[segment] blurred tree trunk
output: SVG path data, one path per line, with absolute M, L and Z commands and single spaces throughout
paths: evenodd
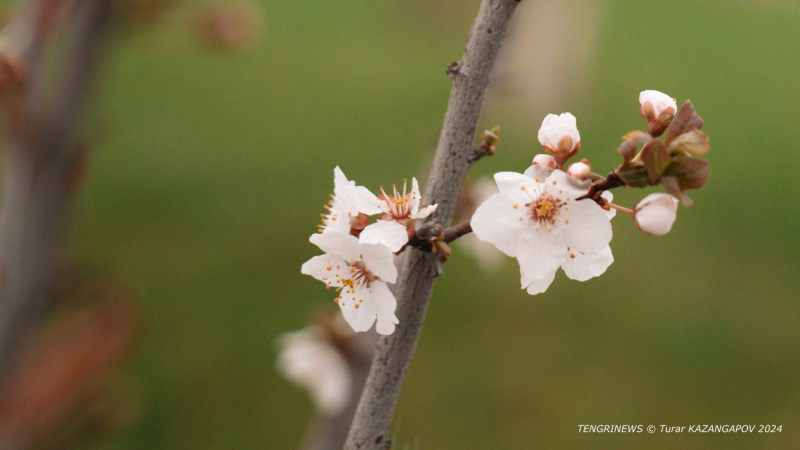
M 3 32 L 0 44 L 0 96 L 1 144 L 5 155 L 4 166 L 2 208 L 0 212 L 0 382 L 15 358 L 29 343 L 47 303 L 58 267 L 58 246 L 63 233 L 68 202 L 81 176 L 85 151 L 79 145 L 77 131 L 104 26 L 110 16 L 111 0 L 33 0 L 24 4 Z

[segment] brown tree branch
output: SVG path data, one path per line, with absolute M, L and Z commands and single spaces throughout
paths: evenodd
M 2 147 L 6 157 L 4 167 L 2 209 L 0 213 L 0 379 L 5 374 L 18 351 L 27 346 L 45 307 L 57 268 L 56 257 L 76 166 L 81 157 L 76 134 L 77 123 L 86 100 L 90 76 L 93 68 L 103 27 L 110 14 L 111 0 L 91 0 L 76 2 L 56 0 L 32 0 L 9 27 L 17 34 L 10 36 L 20 51 L 18 64 L 25 75 L 22 84 L 1 92 Z M 61 58 L 56 76 L 46 69 L 45 46 L 56 29 L 70 32 L 59 45 Z
M 438 204 L 436 214 L 429 220 L 447 224 L 451 221 L 457 198 L 474 153 L 472 144 L 490 74 L 513 12 L 519 0 L 484 0 L 470 33 L 461 62 L 449 65 L 448 74 L 453 80 L 449 104 L 424 198 L 424 204 Z M 389 448 L 388 430 L 402 383 L 406 374 L 420 334 L 435 278 L 441 273 L 441 261 L 438 255 L 410 248 L 406 250 L 408 254 L 399 274 L 395 292 L 398 303 L 397 313 L 399 324 L 394 334 L 380 337 L 370 373 L 348 436 L 345 449 L 364 449 Z

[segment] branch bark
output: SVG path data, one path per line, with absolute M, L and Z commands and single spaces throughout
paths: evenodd
M 82 155 L 76 142 L 77 122 L 86 99 L 90 75 L 95 61 L 103 26 L 110 14 L 111 0 L 94 0 L 82 2 L 42 1 L 32 0 L 9 27 L 16 32 L 21 53 L 18 58 L 24 75 L 23 83 L 2 92 L 2 145 L 6 158 L 4 166 L 2 209 L 0 213 L 0 380 L 19 350 L 28 344 L 46 304 L 57 268 L 56 257 L 74 175 Z M 57 77 L 46 71 L 45 45 L 52 32 L 63 24 L 54 23 L 54 17 L 65 20 L 71 19 L 69 33 L 60 55 L 62 59 Z
M 438 204 L 437 213 L 429 219 L 445 224 L 451 222 L 457 198 L 474 154 L 473 141 L 490 73 L 506 32 L 510 18 L 520 0 L 484 0 L 471 30 L 461 62 L 450 64 L 447 72 L 453 81 L 448 108 L 424 197 L 424 204 Z M 399 325 L 394 334 L 379 339 L 371 370 L 345 445 L 345 449 L 370 449 L 391 447 L 388 431 L 399 392 L 413 355 L 424 320 L 435 278 L 441 273 L 441 261 L 438 255 L 409 248 L 407 257 L 400 270 L 395 292 L 398 303 L 397 313 Z

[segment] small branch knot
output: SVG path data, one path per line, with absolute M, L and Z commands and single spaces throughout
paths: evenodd
M 462 68 L 462 64 L 459 60 L 454 62 L 450 63 L 447 68 L 446 73 L 449 78 L 454 79 L 460 72 L 461 66 Z

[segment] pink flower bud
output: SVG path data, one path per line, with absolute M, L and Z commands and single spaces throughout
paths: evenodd
M 676 218 L 678 200 L 669 194 L 663 193 L 654 193 L 647 196 L 635 205 L 634 210 L 634 220 L 638 228 L 647 233 L 655 235 L 663 235 L 669 232 Z
M 581 160 L 581 161 L 571 164 L 567 170 L 567 174 L 573 177 L 581 180 L 585 180 L 590 177 L 592 172 L 591 167 L 585 159 Z
M 567 112 L 559 115 L 552 114 L 548 114 L 543 121 L 538 134 L 538 138 L 541 144 L 550 151 L 562 150 L 563 151 L 572 151 L 580 143 L 580 136 L 577 128 L 575 116 Z
M 670 121 L 677 111 L 677 105 L 675 99 L 661 92 L 653 90 L 645 90 L 640 93 L 639 100 L 641 107 L 641 113 L 644 118 L 651 120 L 658 120 L 661 122 L 666 122 Z
M 556 169 L 556 163 L 554 159 L 551 155 L 547 154 L 538 154 L 534 156 L 532 161 L 532 165 L 539 165 L 543 167 Z
M 565 162 L 579 151 L 580 147 L 580 136 L 577 128 L 575 116 L 568 112 L 558 115 L 548 114 L 543 121 L 538 134 L 538 138 L 541 144 L 547 152 L 552 154 L 559 169 L 563 168 Z

